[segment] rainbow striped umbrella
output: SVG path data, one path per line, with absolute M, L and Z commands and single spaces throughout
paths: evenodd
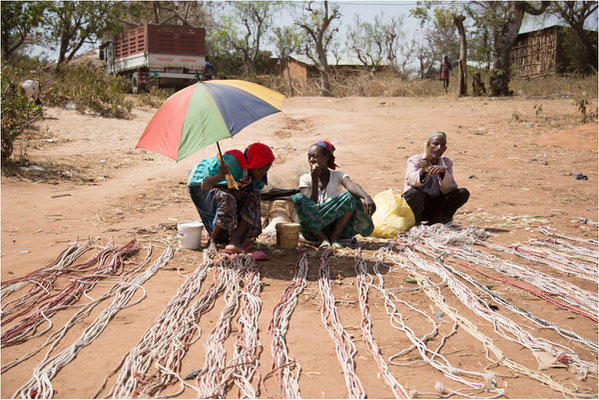
M 240 80 L 214 80 L 203 82 L 199 82 L 175 93 L 161 106 L 144 131 L 136 147 L 160 153 L 178 161 L 209 145 L 233 136 L 252 123 L 264 117 L 280 111 L 284 95 L 260 85 Z

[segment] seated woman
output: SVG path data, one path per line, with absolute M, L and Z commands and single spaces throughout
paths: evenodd
M 335 148 L 329 141 L 318 141 L 309 148 L 308 158 L 311 168 L 311 173 L 301 176 L 299 182 L 300 192 L 292 198 L 304 238 L 308 240 L 321 241 L 320 247 L 334 246 L 341 247 L 338 241 L 342 239 L 349 239 L 358 233 L 365 237 L 371 234 L 374 227 L 371 216 L 377 208 L 371 197 L 357 184 L 352 181 L 347 174 L 340 171 L 335 171 L 336 167 L 334 154 Z
M 267 184 L 267 173 L 275 158 L 270 146 L 260 143 L 253 143 L 243 153 L 238 150 L 227 151 L 223 156 L 224 163 L 220 164 L 216 156 L 203 160 L 192 169 L 189 175 L 187 184 L 193 201 L 201 217 L 203 224 L 210 236 L 208 251 L 216 251 L 216 243 L 228 243 L 225 247 L 226 252 L 244 252 L 243 244 L 244 240 L 257 237 L 261 232 L 260 190 Z M 225 178 L 229 171 L 237 183 L 239 189 L 228 189 Z

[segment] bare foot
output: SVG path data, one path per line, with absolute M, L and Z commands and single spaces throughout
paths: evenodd
M 246 251 L 242 246 L 241 244 L 231 242 L 227 245 L 225 246 L 224 251 L 230 253 L 245 253 Z
M 213 253 L 217 252 L 216 243 L 210 240 L 209 245 L 206 250 L 209 253 Z

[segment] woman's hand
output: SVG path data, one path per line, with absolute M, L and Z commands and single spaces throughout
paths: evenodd
M 310 174 L 311 174 L 312 181 L 315 182 L 320 176 L 322 172 L 322 169 L 316 164 L 311 164 L 310 166 L 311 170 Z
M 372 196 L 367 195 L 365 199 L 364 197 L 364 206 L 365 210 L 368 215 L 372 215 L 376 210 L 376 205 L 371 197 Z
M 220 178 L 219 181 L 223 179 L 229 172 L 229 168 L 228 164 L 224 163 L 220 163 L 218 168 L 219 170 L 218 177 Z

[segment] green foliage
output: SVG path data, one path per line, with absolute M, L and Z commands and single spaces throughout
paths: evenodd
M 591 63 L 587 55 L 586 50 L 581 38 L 576 33 L 574 30 L 563 27 L 559 30 L 563 40 L 560 43 L 560 48 L 564 65 L 557 66 L 564 70 L 560 72 L 583 74 L 590 74 L 594 72 L 593 63 L 594 63 L 596 69 L 597 50 L 596 32 L 588 32 L 586 36 L 590 38 L 589 42 L 593 43 L 592 36 L 595 36 L 594 47 L 593 51 L 595 55 L 594 59 Z
M 595 121 L 597 118 L 597 111 L 594 112 L 587 109 L 589 105 L 589 101 L 587 99 L 585 94 L 583 92 L 583 95 L 577 99 L 575 99 L 575 104 L 577 108 L 581 115 L 581 121 L 584 123 Z
M 3 162 L 7 161 L 12 156 L 13 150 L 13 145 L 15 138 L 27 130 L 34 122 L 42 117 L 42 106 L 36 104 L 31 100 L 19 89 L 17 75 L 15 70 L 5 63 L 2 67 L 1 80 L 1 106 L 2 110 L 1 115 L 1 158 Z
M 1 37 L 2 53 L 3 57 L 10 57 L 12 53 L 18 49 L 30 39 L 34 31 L 42 22 L 42 18 L 43 12 L 48 3 L 43 1 L 34 2 L 14 1 L 1 1 Z
M 121 11 L 117 3 L 110 1 L 93 2 L 85 1 L 56 1 L 48 3 L 44 13 L 43 27 L 44 40 L 51 45 L 51 50 L 58 50 L 58 64 L 71 60 L 84 44 L 93 44 L 107 32 L 112 32 L 119 26 L 117 21 Z
M 461 6 L 458 4 L 426 2 L 418 1 L 416 7 L 410 10 L 410 15 L 418 19 L 421 27 L 425 27 L 426 25 L 430 25 L 429 40 L 434 48 L 433 53 L 438 55 L 439 59 L 445 53 L 451 61 L 459 58 L 459 40 L 453 20 L 454 16 L 461 13 Z
M 129 85 L 127 81 L 121 77 L 107 75 L 104 70 L 88 63 L 68 64 L 63 66 L 58 74 L 50 76 L 44 86 L 44 97 L 49 105 L 64 106 L 70 103 L 79 111 L 107 117 L 124 118 L 130 118 L 132 104 L 125 99 L 125 94 L 128 90 Z
M 385 18 L 382 13 L 380 15 L 376 15 L 374 23 L 362 21 L 358 14 L 355 16 L 354 25 L 350 27 L 347 34 L 348 44 L 351 50 L 365 66 L 376 67 L 381 66 L 386 59 L 392 65 L 397 65 L 397 55 L 400 43 L 405 39 L 405 34 L 402 30 L 403 20 L 403 16 L 397 17 Z
M 280 2 L 268 2 L 249 1 L 245 2 L 232 2 L 229 7 L 230 13 L 222 15 L 216 24 L 208 30 L 207 47 L 210 62 L 214 65 L 217 76 L 227 76 L 243 74 L 249 76 L 255 75 L 258 71 L 260 58 L 264 53 L 261 47 L 271 28 L 273 15 L 283 7 Z
M 520 115 L 517 111 L 514 111 L 512 114 L 512 119 L 517 122 L 522 122 L 522 119 Z
M 535 114 L 537 118 L 538 118 L 542 111 L 542 104 L 538 103 L 540 104 L 535 103 L 533 107 L 534 111 L 535 109 Z

